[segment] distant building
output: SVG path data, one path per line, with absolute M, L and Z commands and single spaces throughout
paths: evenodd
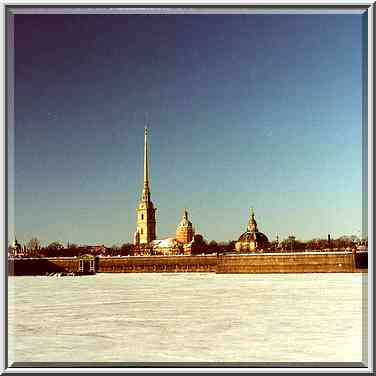
M 357 242 L 356 247 L 357 251 L 368 251 L 368 240 L 361 240 Z
M 194 233 L 193 225 L 192 224 L 188 219 L 188 213 L 186 209 L 184 209 L 182 219 L 177 228 L 176 233 L 176 240 L 181 243 L 184 244 L 190 243 L 193 239 Z
M 183 248 L 184 252 L 185 255 L 198 254 L 200 254 L 205 253 L 206 249 L 206 244 L 202 235 L 198 234 L 195 234 L 192 240 L 188 243 L 184 244 Z
M 104 246 L 106 245 L 101 244 L 103 245 L 86 245 L 82 247 L 77 247 L 81 250 L 79 251 L 85 251 L 91 253 L 98 254 L 102 254 L 106 253 L 107 249 L 108 248 Z
M 250 252 L 263 251 L 269 248 L 269 241 L 266 235 L 260 232 L 259 232 L 253 209 L 252 209 L 246 232 L 243 233 L 235 244 L 235 248 L 237 252 Z
M 151 246 L 151 254 L 158 255 L 176 255 L 180 254 L 191 255 L 191 248 L 193 243 L 194 231 L 192 223 L 188 220 L 188 213 L 186 209 L 184 209 L 183 214 L 181 221 L 178 226 L 176 232 L 176 238 L 157 239 L 152 241 L 150 244 Z
M 168 239 L 154 240 L 151 243 L 152 251 L 151 253 L 155 255 L 177 255 L 182 253 L 182 246 L 176 239 L 172 238 L 166 238 Z
M 144 136 L 144 183 L 143 188 L 142 195 L 137 211 L 137 229 L 134 236 L 134 244 L 136 245 L 149 244 L 156 239 L 156 224 L 155 213 L 156 209 L 153 204 L 151 200 L 151 195 L 149 187 L 149 179 L 148 156 L 148 131 L 145 127 Z
M 15 238 L 10 248 L 10 253 L 9 251 L 8 256 L 13 257 L 19 257 L 24 255 L 24 252 L 22 252 L 22 247 L 19 242 L 18 244 L 17 238 L 16 240 Z

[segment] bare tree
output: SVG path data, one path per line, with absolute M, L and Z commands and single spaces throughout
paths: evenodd
M 28 250 L 30 256 L 34 256 L 38 255 L 38 252 L 41 247 L 40 241 L 35 237 L 34 237 L 32 238 L 31 238 L 29 242 L 28 242 L 26 246 Z
M 30 250 L 36 250 L 40 248 L 41 246 L 40 241 L 35 237 L 33 238 L 31 238 L 29 242 L 27 244 L 27 248 Z

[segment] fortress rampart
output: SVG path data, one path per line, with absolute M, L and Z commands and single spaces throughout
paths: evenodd
M 157 256 L 95 257 L 95 272 L 100 273 L 155 273 L 178 272 L 204 272 L 227 273 L 282 273 L 349 272 L 368 272 L 367 252 L 306 252 L 300 253 L 258 254 L 235 255 L 171 256 Z M 16 258 L 8 260 L 8 267 L 9 275 L 44 275 L 52 273 L 79 273 L 79 258 L 69 257 L 62 257 L 58 258 Z
M 47 273 L 60 273 L 64 272 L 79 273 L 79 263 L 78 259 L 66 257 L 62 257 L 60 258 L 20 258 L 8 259 L 8 275 L 44 275 Z
M 215 272 L 217 264 L 217 255 L 208 255 L 206 256 L 148 256 L 142 257 L 138 256 L 134 257 L 104 258 L 99 258 L 97 264 L 97 272 Z
M 365 266 L 356 261 L 359 256 L 350 252 L 326 253 L 315 253 L 284 253 L 269 255 L 262 254 L 242 255 L 233 255 L 219 256 L 216 273 L 304 273 L 327 272 L 355 272 L 364 270 L 359 266 Z

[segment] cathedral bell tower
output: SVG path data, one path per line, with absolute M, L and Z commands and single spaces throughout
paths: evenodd
M 141 244 L 147 244 L 156 239 L 156 222 L 155 215 L 156 207 L 155 209 L 151 200 L 151 196 L 149 186 L 148 154 L 148 130 L 145 126 L 144 137 L 144 181 L 141 199 L 137 211 L 137 229 L 134 238 L 134 242 L 136 245 Z

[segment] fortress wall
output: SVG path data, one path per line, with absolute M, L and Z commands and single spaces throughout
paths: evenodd
M 213 255 L 214 256 L 170 256 L 166 257 L 160 256 L 133 257 L 113 258 L 98 258 L 97 265 L 97 272 L 177 272 L 216 272 L 217 257 Z
M 78 272 L 79 264 L 78 259 L 72 258 L 21 258 L 19 259 L 8 259 L 8 265 L 9 275 L 45 275 L 46 273 L 61 272 Z
M 367 252 L 353 254 L 348 252 L 329 252 L 327 253 L 300 253 L 268 254 L 231 255 L 185 256 L 108 257 L 96 258 L 96 264 L 95 271 L 101 273 L 142 273 L 147 272 L 151 273 L 172 272 L 206 272 L 229 273 L 303 273 L 326 272 L 367 272 Z M 32 258 L 8 259 L 9 275 L 43 275 L 54 272 L 78 272 L 79 264 L 79 258 Z
M 368 252 L 360 251 L 361 252 L 357 251 L 355 255 L 355 267 L 359 269 L 369 268 L 368 267 Z
M 217 273 L 294 273 L 337 272 L 353 272 L 357 271 L 354 265 L 354 261 L 353 254 L 349 253 L 339 253 L 341 254 L 329 253 L 324 254 L 322 253 L 313 254 L 303 253 L 296 253 L 292 254 L 263 254 L 218 256 Z

